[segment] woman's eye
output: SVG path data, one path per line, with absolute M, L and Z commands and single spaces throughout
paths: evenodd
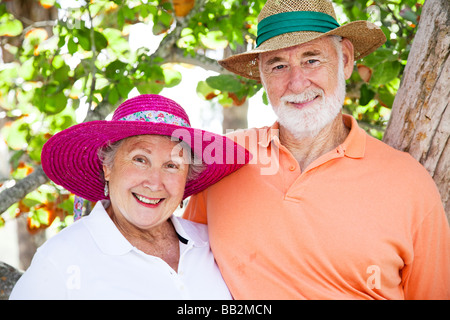
M 133 158 L 133 162 L 134 161 L 138 163 L 145 164 L 147 161 L 145 157 L 140 156 L 136 156 Z
M 168 163 L 166 166 L 167 168 L 172 169 L 178 169 L 179 167 L 177 164 L 173 163 Z

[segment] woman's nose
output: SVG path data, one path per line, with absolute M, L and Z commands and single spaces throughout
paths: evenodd
M 145 179 L 143 183 L 143 186 L 150 189 L 153 192 L 159 191 L 163 189 L 163 182 L 162 175 L 160 171 L 160 170 L 152 168 L 146 173 L 146 175 Z

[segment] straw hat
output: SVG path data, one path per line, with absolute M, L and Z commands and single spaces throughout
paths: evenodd
M 204 164 L 205 168 L 194 180 L 187 181 L 183 199 L 208 187 L 248 163 L 251 157 L 250 153 L 245 149 L 224 136 L 191 127 L 189 119 L 183 108 L 175 102 L 162 96 L 147 94 L 130 99 L 121 104 L 115 111 L 111 121 L 94 121 L 78 124 L 62 131 L 51 137 L 43 147 L 41 158 L 43 170 L 52 181 L 78 196 L 91 201 L 106 199 L 104 193 L 105 181 L 102 174 L 102 165 L 98 155 L 98 150 L 107 145 L 131 136 L 144 135 L 166 135 L 184 141 Z
M 257 58 L 260 53 L 273 51 L 294 46 L 329 35 L 338 35 L 348 39 L 353 43 L 355 60 L 360 59 L 374 51 L 386 41 L 386 37 L 379 27 L 367 21 L 356 21 L 340 26 L 336 20 L 336 15 L 332 3 L 328 0 L 268 0 L 258 16 L 258 28 L 257 47 L 250 51 L 232 56 L 219 62 L 220 65 L 232 72 L 250 79 L 260 80 Z

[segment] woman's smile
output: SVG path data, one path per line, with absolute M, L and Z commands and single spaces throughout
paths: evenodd
M 164 201 L 164 198 L 149 198 L 136 193 L 132 193 L 133 195 L 136 199 L 138 203 L 143 205 L 147 207 L 156 207 Z

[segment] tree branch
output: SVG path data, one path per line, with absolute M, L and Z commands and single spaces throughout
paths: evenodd
M 49 181 L 48 177 L 45 174 L 41 166 L 37 166 L 31 174 L 17 182 L 13 187 L 3 190 L 0 194 L 0 214 L 7 210 L 10 206 L 24 198 L 27 194 L 36 189 L 41 185 Z
M 173 47 L 176 47 L 176 42 L 180 37 L 182 30 L 187 27 L 191 18 L 198 13 L 203 10 L 206 0 L 197 0 L 194 6 L 187 16 L 182 18 L 176 18 L 177 23 L 173 31 L 168 34 L 161 42 L 158 48 L 152 56 L 166 58 L 170 56 Z
M 189 55 L 185 55 L 183 50 L 175 46 L 171 50 L 170 54 L 165 58 L 167 62 L 180 63 L 184 63 L 194 65 L 202 68 L 206 70 L 212 71 L 223 74 L 233 74 L 221 66 L 220 66 L 215 59 L 210 58 L 205 55 L 198 54 L 194 57 Z

